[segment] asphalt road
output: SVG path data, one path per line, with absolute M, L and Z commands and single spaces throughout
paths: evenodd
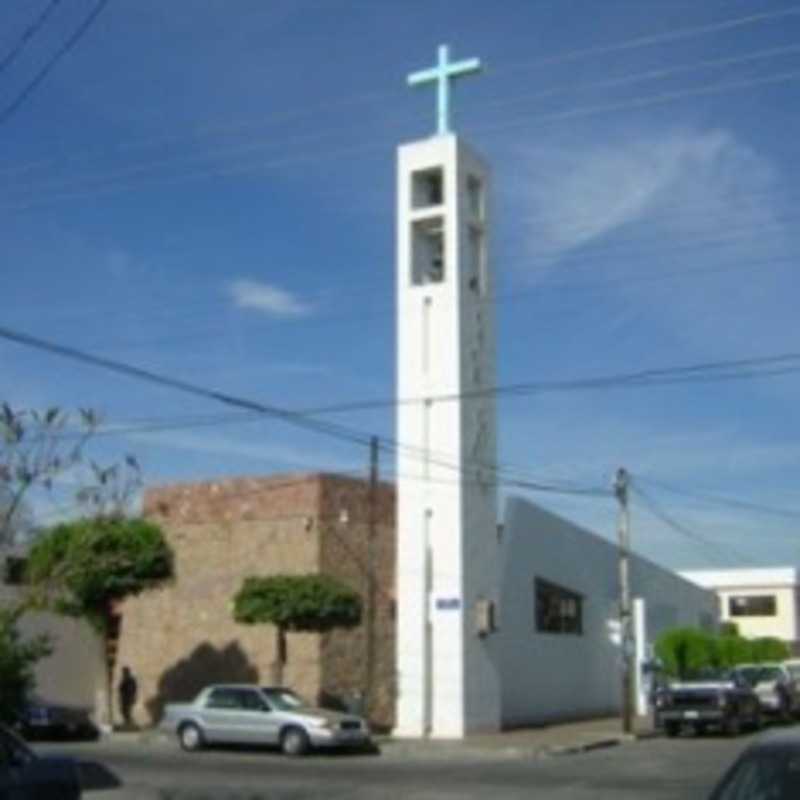
M 720 737 L 647 740 L 591 752 L 530 760 L 485 758 L 466 760 L 432 755 L 413 759 L 389 754 L 379 756 L 319 755 L 293 760 L 269 751 L 208 751 L 187 755 L 172 745 L 106 742 L 91 744 L 49 745 L 38 749 L 74 755 L 83 760 L 99 762 L 123 783 L 120 787 L 84 793 L 89 800 L 272 800 L 296 800 L 312 798 L 331 800 L 363 800 L 380 797 L 402 800 L 542 799 L 555 800 L 687 800 L 705 798 L 719 775 L 751 738 L 744 736 L 733 740 Z M 102 771 L 94 768 L 99 780 Z

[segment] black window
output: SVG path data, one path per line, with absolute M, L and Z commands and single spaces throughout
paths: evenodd
M 733 617 L 754 616 L 775 616 L 777 612 L 776 596 L 772 595 L 754 595 L 748 596 L 732 596 L 728 598 L 729 612 L 729 616 Z
M 236 709 L 241 708 L 241 704 L 239 696 L 239 692 L 235 689 L 226 689 L 220 688 L 212 691 L 206 703 L 207 708 L 222 709 Z
M 259 693 L 253 690 L 240 690 L 240 705 L 243 709 L 251 711 L 261 711 L 265 709 L 266 705 Z
M 582 611 L 583 597 L 577 593 L 537 577 L 534 582 L 536 631 L 544 633 L 554 633 L 582 635 Z

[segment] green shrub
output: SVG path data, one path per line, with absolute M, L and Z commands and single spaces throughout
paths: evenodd
M 0 722 L 11 723 L 16 719 L 23 708 L 27 697 L 34 687 L 34 666 L 42 658 L 50 654 L 52 650 L 49 639 L 45 636 L 38 636 L 26 641 L 22 640 L 17 628 L 19 613 L 6 609 L 0 609 Z
M 717 666 L 719 661 L 715 636 L 698 628 L 684 627 L 670 629 L 664 632 L 658 637 L 655 648 L 657 656 L 663 665 L 667 674 L 683 679 L 702 669 Z

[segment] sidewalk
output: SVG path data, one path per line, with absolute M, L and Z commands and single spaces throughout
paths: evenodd
M 571 754 L 618 745 L 622 743 L 657 735 L 649 718 L 636 718 L 633 734 L 623 734 L 620 717 L 610 717 L 522 728 L 502 732 L 473 735 L 461 740 L 445 739 L 400 739 L 389 736 L 376 736 L 375 741 L 382 757 L 421 759 L 526 759 Z M 173 739 L 155 728 L 134 732 L 116 732 L 102 738 L 117 743 L 170 743 Z
M 613 717 L 552 724 L 493 733 L 473 735 L 461 740 L 422 739 L 416 740 L 380 737 L 376 740 L 384 756 L 422 758 L 535 758 L 570 754 L 619 745 L 624 742 L 656 736 L 650 718 L 637 718 L 632 735 L 623 733 L 620 717 Z

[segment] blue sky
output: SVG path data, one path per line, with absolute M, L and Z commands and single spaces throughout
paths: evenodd
M 433 131 L 432 92 L 405 89 L 405 74 L 433 64 L 437 44 L 448 42 L 456 58 L 480 56 L 487 71 L 456 87 L 457 130 L 490 160 L 494 174 L 493 266 L 497 275 L 498 382 L 555 381 L 794 351 L 797 343 L 797 165 L 800 16 L 791 2 L 571 1 L 442 2 L 213 0 L 174 2 L 112 0 L 86 35 L 0 128 L 0 256 L 4 277 L 2 325 L 253 400 L 299 409 L 392 395 L 394 388 L 394 148 Z M 800 512 L 799 376 L 792 374 L 757 380 L 524 396 L 500 401 L 500 459 L 531 479 L 575 486 L 608 486 L 617 466 L 626 465 L 682 533 L 633 504 L 635 549 L 673 567 L 797 563 L 797 517 L 689 498 L 688 491 Z M 256 421 L 211 403 L 5 343 L 0 343 L 2 397 L 18 407 L 94 406 L 112 427 L 164 423 L 172 428 L 98 437 L 92 452 L 101 461 L 129 451 L 139 456 L 148 483 L 314 469 L 365 470 L 364 450 L 263 419 Z M 95 5 L 89 0 L 65 0 L 0 78 L 0 109 L 9 105 Z M 614 534 L 614 500 L 545 494 L 534 499 L 606 536 Z M 0 57 L 11 50 L 47 2 L 14 0 L 4 10 Z M 394 415 L 387 408 L 329 419 L 391 438 Z

